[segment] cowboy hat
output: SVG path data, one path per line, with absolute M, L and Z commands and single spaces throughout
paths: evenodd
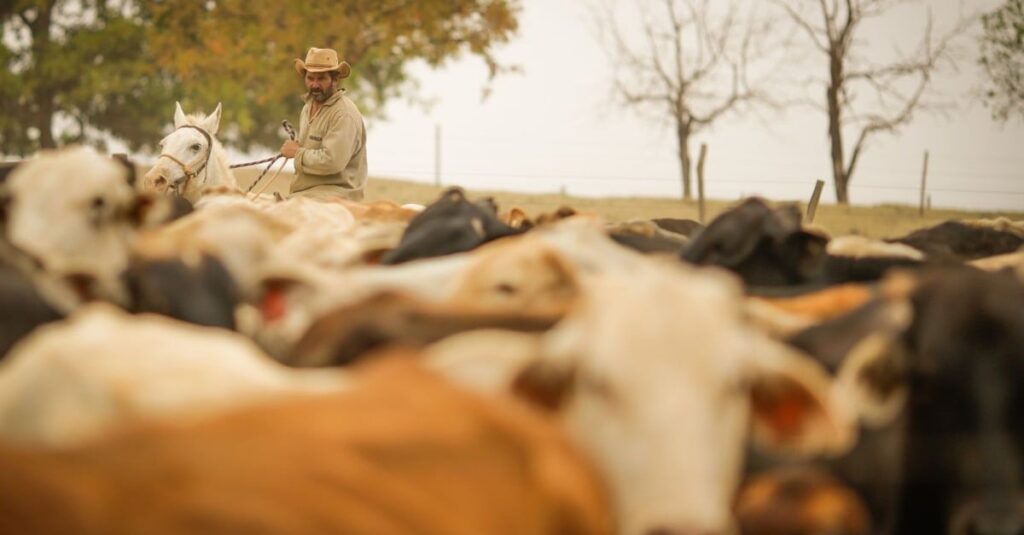
M 294 60 L 296 71 L 300 74 L 307 72 L 323 72 L 338 71 L 341 78 L 345 78 L 349 76 L 351 68 L 348 63 L 343 61 L 339 63 L 337 52 L 335 50 L 327 48 L 317 48 L 313 47 L 308 50 L 305 60 L 297 59 Z

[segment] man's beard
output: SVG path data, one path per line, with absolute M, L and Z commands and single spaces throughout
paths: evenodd
M 319 103 L 323 103 L 334 94 L 335 90 L 333 86 L 325 89 L 319 89 L 315 88 L 308 91 L 308 95 L 315 101 Z

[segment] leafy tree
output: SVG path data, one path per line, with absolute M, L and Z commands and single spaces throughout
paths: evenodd
M 296 119 L 304 89 L 293 67 L 294 58 L 303 58 L 310 46 L 334 48 L 353 68 L 352 75 L 342 83 L 367 116 L 380 114 L 386 101 L 408 94 L 413 87 L 407 69 L 414 60 L 437 66 L 465 51 L 480 57 L 488 64 L 492 77 L 503 69 L 492 55 L 495 46 L 508 40 L 517 28 L 518 3 L 514 0 L 355 0 L 341 2 L 318 0 L 223 0 L 199 2 L 192 0 L 165 0 L 146 7 L 153 25 L 150 42 L 160 68 L 179 78 L 181 99 L 186 108 L 211 109 L 218 102 L 223 102 L 227 121 L 233 125 L 221 136 L 228 144 L 245 149 L 255 146 L 278 147 L 282 138 L 280 123 L 283 118 Z
M 994 118 L 1004 121 L 1015 115 L 1024 120 L 1024 0 L 1007 0 L 1004 5 L 981 17 L 984 32 L 981 38 L 981 52 L 979 62 L 983 66 L 988 77 L 989 86 L 985 90 L 986 103 L 992 108 Z
M 280 120 L 297 115 L 303 88 L 292 62 L 311 46 L 336 48 L 353 67 L 353 76 L 345 81 L 358 104 L 370 115 L 379 113 L 386 101 L 411 93 L 408 65 L 417 60 L 435 66 L 466 52 L 483 58 L 494 75 L 503 70 L 493 56 L 494 47 L 507 41 L 517 29 L 517 0 L 302 0 L 287 2 L 269 0 L 0 0 L 0 21 L 4 37 L 0 46 L 0 137 L 1 152 L 22 155 L 71 141 L 101 145 L 110 136 L 125 140 L 132 150 L 151 149 L 169 123 L 175 99 L 189 110 L 211 111 L 218 101 L 224 104 L 225 121 L 221 138 L 229 145 L 245 149 L 257 146 L 277 148 L 281 139 Z
M 134 150 L 151 141 L 163 122 L 146 111 L 173 105 L 171 81 L 160 76 L 147 52 L 145 31 L 129 5 L 101 0 L 14 0 L 0 4 L 0 20 L 4 38 L 0 44 L 0 61 L 5 67 L 0 74 L 0 145 L 3 153 L 21 155 L 73 141 L 103 146 L 107 134 L 127 140 Z

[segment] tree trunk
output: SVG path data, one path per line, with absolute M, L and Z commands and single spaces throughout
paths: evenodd
M 30 25 L 32 40 L 33 69 L 38 69 L 45 63 L 47 52 L 50 47 L 52 13 L 55 2 L 49 1 L 38 5 L 36 17 Z M 35 96 L 37 113 L 35 126 L 39 129 L 39 148 L 44 149 L 57 148 L 53 133 L 53 119 L 55 111 L 55 100 L 54 91 L 48 88 L 41 88 L 36 91 Z
M 830 83 L 827 90 L 827 99 L 829 123 L 828 130 L 831 147 L 831 154 L 833 177 L 837 203 L 842 204 L 848 204 L 848 185 L 849 177 L 845 171 L 842 126 L 842 111 L 840 99 L 840 93 L 843 85 L 842 58 L 842 51 L 836 48 L 840 45 L 834 44 L 830 52 Z
M 37 121 L 36 126 L 39 130 L 39 145 L 40 149 L 52 149 L 57 147 L 54 137 L 52 125 L 54 112 L 53 97 L 47 94 L 37 94 L 39 112 L 37 116 Z
M 683 200 L 692 200 L 691 176 L 692 162 L 689 147 L 689 140 L 691 133 L 690 128 L 680 120 L 677 129 L 678 152 L 681 170 L 681 175 L 683 194 Z

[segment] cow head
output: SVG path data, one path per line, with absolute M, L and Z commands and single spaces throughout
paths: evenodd
M 397 264 L 413 260 L 446 255 L 471 250 L 486 242 L 525 231 L 512 228 L 498 218 L 494 201 L 490 198 L 475 202 L 469 201 L 461 188 L 454 187 L 447 190 L 434 202 L 410 221 L 398 246 L 381 257 L 381 264 Z
M 128 182 L 128 169 L 123 165 L 86 147 L 73 147 L 56 151 L 46 151 L 20 165 L 11 175 L 0 193 L 3 203 L 4 236 L 11 247 L 32 261 L 48 277 L 69 288 L 81 298 L 102 297 L 122 302 L 124 297 L 117 276 L 127 265 L 130 247 L 135 231 L 152 204 L 152 200 L 136 194 Z M 60 303 L 65 309 L 75 303 Z
M 932 271 L 922 275 L 911 299 L 916 314 L 906 339 L 912 356 L 907 375 L 910 396 L 908 404 L 909 431 L 905 456 L 907 483 L 902 496 L 901 532 L 944 532 L 969 534 L 1024 533 L 1024 285 L 1008 274 L 961 269 Z
M 747 284 L 769 286 L 796 284 L 815 280 L 825 256 L 826 237 L 802 229 L 800 211 L 794 206 L 771 207 L 761 199 L 752 198 L 721 214 L 690 242 L 680 255 L 685 261 L 700 265 L 712 265 L 724 267 L 740 275 Z
M 570 307 L 579 293 L 578 278 L 575 269 L 539 237 L 528 235 L 485 245 L 474 254 L 470 265 L 460 278 L 453 299 L 488 309 L 523 312 L 545 313 L 549 312 L 562 313 Z
M 577 442 L 600 465 L 612 491 L 622 533 L 723 533 L 731 528 L 730 502 L 739 480 L 745 438 L 751 431 L 758 441 L 776 450 L 797 454 L 838 451 L 849 446 L 852 436 L 842 414 L 831 407 L 826 374 L 819 366 L 743 326 L 740 290 L 734 279 L 726 274 L 641 263 L 630 273 L 604 274 L 584 277 L 583 294 L 575 310 L 544 337 L 539 356 L 513 379 L 516 391 L 547 409 L 557 411 Z

